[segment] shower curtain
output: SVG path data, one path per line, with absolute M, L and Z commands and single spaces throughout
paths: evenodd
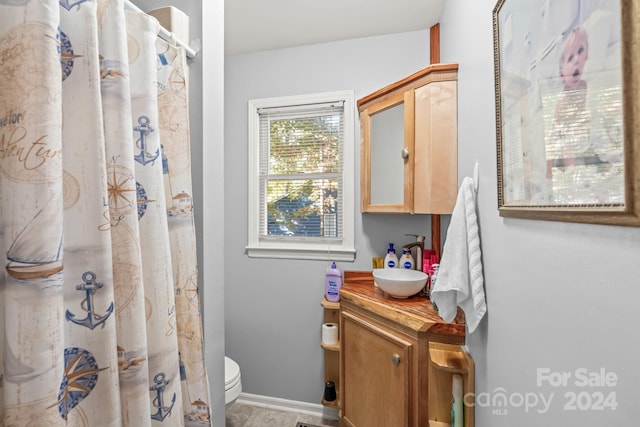
M 125 12 L 122 0 L 0 0 L 0 251 L 5 257 L 0 279 L 0 426 L 210 426 L 208 378 L 204 367 L 202 323 L 198 294 L 189 143 L 188 102 L 188 71 L 184 51 L 158 39 L 159 25 L 155 19 L 137 12 Z

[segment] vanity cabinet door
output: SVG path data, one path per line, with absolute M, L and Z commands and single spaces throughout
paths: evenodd
M 411 375 L 413 343 L 387 330 L 353 314 L 343 311 L 341 315 L 342 331 L 342 368 L 343 372 L 342 425 L 353 427 L 399 427 L 411 425 L 410 392 L 414 380 Z

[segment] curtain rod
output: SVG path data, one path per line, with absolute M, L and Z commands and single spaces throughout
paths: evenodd
M 160 28 L 158 36 L 171 44 L 179 46 L 185 48 L 186 56 L 191 59 L 196 58 L 197 52 L 186 43 L 179 39 L 175 37 L 174 33 L 169 31 L 160 24 Z M 147 14 L 129 0 L 125 0 L 125 9 Z

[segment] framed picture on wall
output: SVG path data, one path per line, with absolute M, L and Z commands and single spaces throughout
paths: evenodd
M 498 207 L 500 216 L 564 221 L 640 226 L 640 86 L 640 20 L 640 0 L 499 0 L 493 11 L 498 176 Z

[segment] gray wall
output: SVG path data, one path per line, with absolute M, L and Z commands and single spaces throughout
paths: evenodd
M 225 329 L 226 353 L 239 363 L 242 372 L 243 390 L 249 393 L 319 404 L 323 389 L 323 352 L 320 346 L 322 311 L 320 304 L 323 295 L 326 261 L 304 261 L 248 258 L 245 254 L 247 239 L 247 101 L 251 99 L 350 89 L 354 90 L 357 99 L 429 65 L 429 35 L 427 30 L 408 33 L 225 57 L 225 230 Z M 355 263 L 338 263 L 341 270 L 371 270 L 371 256 L 385 256 L 388 241 L 398 245 L 413 241 L 404 234 L 425 234 L 430 242 L 430 216 L 370 215 L 359 214 L 359 181 L 357 177 L 355 230 L 357 255 Z M 355 176 L 359 177 L 359 121 L 355 129 L 356 152 Z
M 447 1 L 441 23 L 441 60 L 459 63 L 459 176 L 471 175 L 476 159 L 481 167 L 478 198 L 488 316 L 468 341 L 476 366 L 476 392 L 494 397 L 500 394 L 500 387 L 512 401 L 501 415 L 486 404 L 476 408 L 476 425 L 485 427 L 592 426 L 637 426 L 640 377 L 637 360 L 639 311 L 637 305 L 640 271 L 640 229 L 500 218 L 497 212 L 492 17 L 495 0 Z M 564 410 L 564 404 L 572 403 L 564 393 L 615 393 L 618 409 L 573 411 Z M 582 368 L 594 373 L 602 368 L 618 376 L 616 387 L 580 387 L 576 385 L 575 371 Z M 538 368 L 571 373 L 566 387 L 553 388 L 544 383 L 539 387 L 536 380 Z M 548 399 L 555 392 L 548 412 L 542 414 L 542 404 L 527 411 L 519 405 L 518 394 L 541 393 Z

